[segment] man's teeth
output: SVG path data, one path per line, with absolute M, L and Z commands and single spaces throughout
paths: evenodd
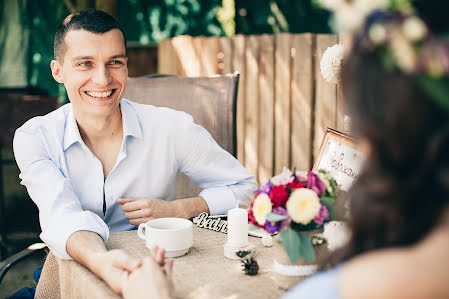
M 108 97 L 112 94 L 112 90 L 108 91 L 102 92 L 92 92 L 88 91 L 86 92 L 89 96 L 99 98 L 104 98 Z

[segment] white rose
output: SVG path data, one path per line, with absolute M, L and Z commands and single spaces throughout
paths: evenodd
M 394 35 L 391 41 L 391 48 L 394 56 L 399 67 L 403 72 L 407 73 L 411 73 L 415 69 L 417 61 L 415 52 L 413 48 L 408 39 L 406 39 L 403 35 L 399 33 Z
M 255 219 L 257 223 L 263 226 L 266 222 L 266 215 L 272 211 L 272 205 L 271 200 L 267 194 L 263 193 L 260 193 L 256 198 L 254 202 L 253 209 L 253 214 Z
M 322 57 L 320 63 L 320 67 L 322 75 L 326 82 L 338 84 L 339 80 L 340 73 L 341 67 L 341 62 L 344 56 L 344 46 L 339 44 L 338 44 L 331 47 L 327 48 Z
M 365 17 L 357 8 L 351 5 L 346 4 L 340 9 L 335 12 L 334 17 L 335 27 L 334 29 L 339 32 L 354 32 L 358 30 L 362 27 Z
M 412 42 L 416 42 L 422 40 L 425 36 L 427 34 L 427 30 L 426 26 L 423 21 L 419 18 L 415 16 L 413 16 L 406 19 L 402 26 L 402 30 L 404 35 L 408 40 Z
M 299 223 L 306 225 L 312 221 L 320 211 L 321 205 L 320 201 L 315 191 L 305 188 L 301 188 L 295 190 L 290 196 L 290 197 L 286 204 L 287 213 L 291 218 L 294 222 Z
M 383 44 L 386 40 L 387 36 L 387 32 L 383 24 L 375 24 L 373 25 L 372 25 L 369 31 L 369 37 L 372 42 L 376 45 Z

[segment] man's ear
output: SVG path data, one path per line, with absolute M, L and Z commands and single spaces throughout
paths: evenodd
M 52 73 L 53 78 L 59 83 L 63 83 L 62 70 L 62 64 L 56 60 L 52 60 L 50 64 L 50 66 Z

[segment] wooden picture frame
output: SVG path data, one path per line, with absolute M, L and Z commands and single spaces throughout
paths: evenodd
M 357 140 L 349 135 L 330 128 L 327 128 L 312 170 L 317 173 L 320 169 L 328 170 L 333 176 L 341 187 L 341 190 L 347 191 L 352 184 L 357 179 L 365 157 L 357 148 Z

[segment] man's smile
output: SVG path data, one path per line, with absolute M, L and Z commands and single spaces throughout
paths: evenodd
M 112 95 L 116 90 L 117 89 L 111 89 L 113 90 L 103 91 L 85 91 L 85 95 L 86 94 L 91 97 L 101 99 L 105 99 L 111 97 Z

